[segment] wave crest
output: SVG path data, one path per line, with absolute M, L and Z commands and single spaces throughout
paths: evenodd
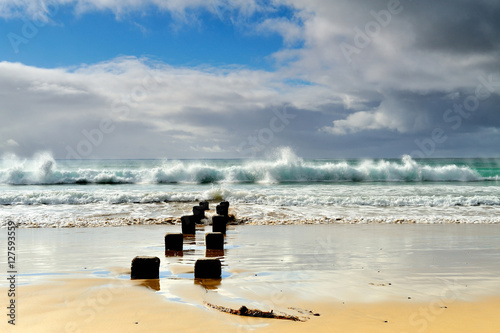
M 136 168 L 128 166 L 108 167 L 103 166 L 80 168 L 71 167 L 71 163 L 65 168 L 61 168 L 49 153 L 42 153 L 35 156 L 33 160 L 22 160 L 15 158 L 3 159 L 0 169 L 0 183 L 14 185 L 69 184 L 124 184 L 147 183 L 152 184 L 175 183 L 275 183 L 298 182 L 418 182 L 475 181 L 484 180 L 477 171 L 467 166 L 448 165 L 438 166 L 425 165 L 414 160 L 409 156 L 404 156 L 400 161 L 390 160 L 350 162 L 346 161 L 307 161 L 295 155 L 291 149 L 283 147 L 275 158 L 270 160 L 222 162 L 218 161 L 164 161 L 160 166 Z

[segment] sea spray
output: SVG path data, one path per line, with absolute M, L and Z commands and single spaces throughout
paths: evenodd
M 266 160 L 56 160 L 50 153 L 40 153 L 29 159 L 22 159 L 12 155 L 5 156 L 0 162 L 0 223 L 11 220 L 26 226 L 86 226 L 161 223 L 174 220 L 192 210 L 192 206 L 204 200 L 217 204 L 222 201 L 230 201 L 232 211 L 240 220 L 267 223 L 359 223 L 370 221 L 413 221 L 417 223 L 432 223 L 439 221 L 482 223 L 497 223 L 500 215 L 500 197 L 498 193 L 500 170 L 500 159 L 435 159 L 415 160 L 406 155 L 400 159 L 358 160 L 310 160 L 299 157 L 290 148 L 280 148 Z
M 483 177 L 469 166 L 446 165 L 440 166 L 431 166 L 416 161 L 405 155 L 401 160 L 384 160 L 376 161 L 366 160 L 354 163 L 345 161 L 307 161 L 298 157 L 289 149 L 282 149 L 281 154 L 272 160 L 242 161 L 236 160 L 232 163 L 223 163 L 217 160 L 197 161 L 166 161 L 154 167 L 143 166 L 142 168 L 120 165 L 120 161 L 115 161 L 116 167 L 72 168 L 70 162 L 66 161 L 66 169 L 60 167 L 50 154 L 40 154 L 32 161 L 16 160 L 5 168 L 5 162 L 0 169 L 0 183 L 14 185 L 67 184 L 165 184 L 188 183 L 195 184 L 218 183 L 252 183 L 271 184 L 291 182 L 444 182 L 453 181 L 466 182 L 493 179 Z

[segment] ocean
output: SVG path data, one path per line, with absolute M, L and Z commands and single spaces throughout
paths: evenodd
M 5 228 L 8 221 L 14 221 L 21 227 L 90 227 L 147 224 L 165 224 L 174 222 L 183 215 L 191 215 L 192 206 L 203 200 L 209 200 L 212 210 L 219 201 L 230 201 L 230 213 L 235 215 L 236 221 L 251 224 L 275 224 L 384 223 L 500 223 L 500 159 L 413 159 L 407 155 L 397 159 L 351 159 L 347 160 L 327 159 L 302 159 L 289 148 L 283 148 L 270 158 L 258 160 L 56 160 L 49 153 L 40 153 L 31 159 L 21 159 L 14 156 L 4 156 L 0 161 L 0 225 Z

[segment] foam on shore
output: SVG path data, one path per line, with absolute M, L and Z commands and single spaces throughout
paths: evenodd
M 477 206 L 435 207 L 384 207 L 364 206 L 360 207 L 344 206 L 312 206 L 308 207 L 233 203 L 229 213 L 234 216 L 233 224 L 272 225 L 329 224 L 484 224 L 500 224 L 500 206 L 494 207 Z M 44 205 L 30 206 L 5 206 L 0 212 L 0 228 L 4 228 L 9 221 L 13 221 L 21 228 L 43 228 L 106 227 L 130 225 L 144 225 L 173 224 L 180 223 L 180 216 L 191 214 L 192 208 L 198 201 L 189 202 L 109 205 L 104 203 L 100 203 L 77 206 L 65 205 L 48 207 Z M 218 201 L 211 201 L 212 210 L 205 214 L 210 218 L 215 212 L 214 208 Z

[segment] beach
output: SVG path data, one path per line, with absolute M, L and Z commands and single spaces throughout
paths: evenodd
M 0 333 L 206 333 L 331 333 L 500 333 L 500 0 L 467 1 L 281 0 L 0 0 L 0 111 Z
M 1 332 L 201 332 L 205 331 L 240 332 L 497 332 L 500 325 L 497 315 L 500 302 L 500 205 L 498 186 L 500 159 L 432 159 L 414 160 L 409 157 L 385 160 L 306 160 L 284 147 L 275 158 L 262 160 L 56 160 L 46 153 L 33 160 L 3 159 L 0 164 L 0 235 L 2 243 L 0 295 L 5 314 L 0 326 Z M 208 200 L 209 208 L 194 237 L 185 237 L 182 255 L 165 253 L 164 234 L 181 232 L 180 217 L 194 213 L 193 206 Z M 222 253 L 205 252 L 204 234 L 213 230 L 210 224 L 220 201 L 228 201 L 231 219 Z M 159 280 L 131 280 L 131 262 L 135 256 L 151 256 L 160 258 Z M 222 280 L 194 280 L 195 261 L 206 256 L 219 258 L 222 264 Z M 244 306 L 249 311 L 255 310 L 298 321 L 234 315 Z
M 16 326 L 9 325 L 5 319 L 0 324 L 4 332 L 133 332 L 169 330 L 187 332 L 217 331 L 228 332 L 308 331 L 331 332 L 497 332 L 500 324 L 497 314 L 500 309 L 500 246 L 500 230 L 497 225 L 479 224 L 348 224 L 327 224 L 323 225 L 240 225 L 230 226 L 226 236 L 224 253 L 218 255 L 222 262 L 222 280 L 196 282 L 193 273 L 195 260 L 206 256 L 203 238 L 212 229 L 208 226 L 199 228 L 195 238 L 185 240 L 183 256 L 165 256 L 163 238 L 166 232 L 179 232 L 180 225 L 148 225 L 96 228 L 17 229 L 18 257 Z M 159 281 L 130 280 L 130 262 L 137 255 L 157 256 L 161 259 Z M 249 308 L 296 316 L 303 321 L 243 317 L 220 312 L 210 307 L 206 303 L 236 309 L 244 305 Z M 7 285 L 2 278 L 2 304 L 7 304 Z M 2 237 L 6 237 L 6 229 L 1 229 Z

